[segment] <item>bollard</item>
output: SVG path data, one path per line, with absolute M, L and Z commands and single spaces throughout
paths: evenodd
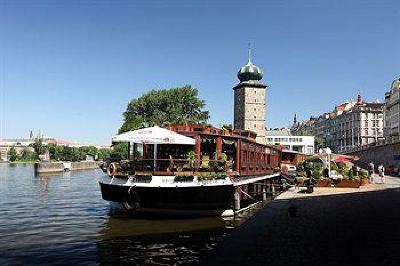
M 238 210 L 240 210 L 240 192 L 239 194 L 238 189 L 236 189 L 234 195 L 234 204 L 236 212 Z
M 263 195 L 262 196 L 263 201 L 266 201 L 267 199 L 265 187 L 263 187 L 262 192 Z

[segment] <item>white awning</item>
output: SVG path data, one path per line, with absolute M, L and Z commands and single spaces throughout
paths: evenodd
M 145 128 L 127 132 L 118 135 L 112 136 L 112 142 L 125 142 L 147 144 L 174 144 L 191 145 L 195 145 L 195 139 L 179 134 L 173 131 L 158 127 L 157 125 L 153 127 Z

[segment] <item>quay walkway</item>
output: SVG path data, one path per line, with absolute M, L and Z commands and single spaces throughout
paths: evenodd
M 301 194 L 292 190 L 284 193 L 257 213 L 222 242 L 217 247 L 212 253 L 201 261 L 201 265 L 400 265 L 400 178 L 387 176 L 384 184 L 371 184 L 357 189 L 337 188 L 316 188 L 312 194 Z M 295 216 L 289 214 L 289 208 L 294 208 L 298 211 Z

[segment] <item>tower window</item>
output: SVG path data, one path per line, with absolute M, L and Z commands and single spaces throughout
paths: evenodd
M 254 119 L 256 119 L 256 116 L 254 116 Z
M 254 128 L 256 128 L 256 124 L 254 124 Z
M 254 111 L 256 111 L 256 108 L 254 108 Z
M 255 102 L 257 102 L 257 99 L 255 99 Z

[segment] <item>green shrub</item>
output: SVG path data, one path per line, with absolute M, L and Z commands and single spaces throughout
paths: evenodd
M 337 172 L 338 168 L 338 167 L 336 163 L 332 161 L 330 163 L 330 169 L 332 170 L 336 170 Z
M 322 175 L 321 172 L 322 171 L 315 170 L 313 173 L 314 180 L 315 179 L 320 179 Z
M 340 169 L 345 169 L 346 168 L 346 164 L 344 163 L 337 163 L 337 167 Z
M 350 179 L 353 179 L 353 173 L 352 169 L 348 169 L 350 170 L 345 171 L 345 175 Z
M 297 171 L 297 176 L 301 177 L 305 177 L 306 175 L 305 171 Z
M 220 156 L 220 160 L 226 162 L 228 160 L 228 156 L 224 153 L 221 153 Z
M 191 167 L 194 167 L 194 163 L 196 158 L 196 153 L 192 150 L 188 152 L 187 157 L 190 163 Z
M 303 162 L 299 162 L 296 166 L 297 171 L 299 172 L 304 171 Z
M 358 172 L 360 177 L 363 178 L 368 178 L 368 172 L 364 170 L 361 170 Z
M 224 179 L 228 176 L 224 173 L 220 172 L 221 173 L 205 172 L 201 172 L 199 173 L 198 173 L 197 177 L 199 181 L 209 180 Z

